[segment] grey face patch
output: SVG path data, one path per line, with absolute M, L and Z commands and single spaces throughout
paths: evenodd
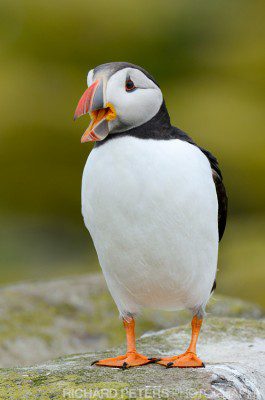
M 140 70 L 142 72 L 159 87 L 158 83 L 155 80 L 148 72 L 141 67 L 127 62 L 112 62 L 108 63 L 102 64 L 94 68 L 94 79 L 102 78 L 103 77 L 108 81 L 111 76 L 120 70 L 121 70 L 125 68 L 132 68 Z

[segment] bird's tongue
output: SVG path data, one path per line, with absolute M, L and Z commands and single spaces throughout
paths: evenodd
M 108 112 L 108 109 L 106 108 L 104 108 L 93 112 L 92 115 L 92 119 L 90 124 L 88 128 L 89 129 L 91 130 L 98 125 L 98 123 L 105 118 Z
M 109 110 L 108 108 L 104 108 L 99 110 L 91 112 L 91 118 L 92 118 L 91 122 L 89 126 L 86 130 L 81 139 L 82 144 L 83 143 L 91 141 L 98 141 L 102 140 L 107 136 L 109 132 L 108 125 L 106 118 L 108 114 Z

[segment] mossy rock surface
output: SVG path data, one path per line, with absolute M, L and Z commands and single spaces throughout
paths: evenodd
M 99 399 L 137 399 L 141 398 L 186 399 L 203 399 L 262 400 L 265 395 L 265 320 L 258 321 L 242 319 L 213 317 L 207 319 L 203 326 L 198 347 L 198 354 L 206 364 L 206 368 L 192 369 L 167 369 L 159 365 L 153 364 L 125 370 L 91 366 L 91 362 L 99 358 L 120 354 L 125 348 L 113 349 L 104 353 L 89 353 L 67 356 L 36 366 L 0 370 L 0 400 L 53 399 L 86 399 L 90 398 Z M 138 342 L 138 351 L 149 356 L 161 356 L 183 352 L 189 341 L 190 331 L 190 326 L 186 325 L 150 334 L 145 334 Z
M 40 362 L 63 355 L 88 351 L 96 351 L 118 345 L 125 338 L 121 322 L 118 317 L 118 313 L 101 274 L 77 276 L 52 281 L 24 283 L 12 286 L 2 287 L 0 291 L 0 367 L 21 366 Z M 260 318 L 265 315 L 261 308 L 253 304 L 236 299 L 214 295 L 209 304 L 207 310 L 209 316 L 222 316 L 252 318 Z M 146 310 L 139 316 L 137 324 L 137 332 L 138 336 L 147 331 L 153 331 L 174 326 L 178 326 L 190 320 L 190 315 L 187 311 L 177 312 L 164 312 L 153 310 Z

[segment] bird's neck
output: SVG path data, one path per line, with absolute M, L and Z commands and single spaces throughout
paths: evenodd
M 174 129 L 171 124 L 169 115 L 164 100 L 159 111 L 153 118 L 142 125 L 120 133 L 116 133 L 108 135 L 104 140 L 95 143 L 95 147 L 99 147 L 109 140 L 113 140 L 122 137 L 129 136 L 136 137 L 142 139 L 149 139 L 164 140 L 173 139 L 173 135 Z

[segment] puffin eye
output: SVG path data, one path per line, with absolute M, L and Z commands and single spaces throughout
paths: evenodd
M 136 90 L 136 88 L 133 81 L 130 79 L 129 78 L 126 82 L 125 87 L 127 92 L 129 91 L 133 91 L 135 88 Z

